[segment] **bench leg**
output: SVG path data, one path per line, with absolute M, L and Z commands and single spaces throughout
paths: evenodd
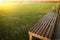
M 29 40 L 32 40 L 32 35 L 29 35 Z

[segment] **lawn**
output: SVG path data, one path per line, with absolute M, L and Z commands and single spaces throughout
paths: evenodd
M 42 3 L 40 4 L 20 4 L 16 6 L 17 5 L 13 6 L 13 8 L 12 9 L 8 9 L 8 8 L 4 10 L 0 9 L 0 40 L 28 40 L 28 30 L 39 20 L 50 10 L 51 10 L 52 6 L 56 5 L 55 4 L 49 3 Z

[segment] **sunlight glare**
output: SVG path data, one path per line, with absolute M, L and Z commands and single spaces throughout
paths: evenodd
M 0 0 L 0 11 L 1 9 L 4 10 L 8 10 L 6 9 L 10 10 L 8 9 L 13 9 L 13 7 L 17 5 L 17 0 Z
M 0 0 L 0 3 L 3 3 L 3 0 Z

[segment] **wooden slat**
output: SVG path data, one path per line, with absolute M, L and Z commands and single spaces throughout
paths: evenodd
M 36 28 L 44 24 L 43 22 L 45 22 L 46 18 L 42 19 L 45 20 L 40 23 L 38 23 L 40 24 L 36 26 L 32 31 L 33 32 L 39 29 Z M 45 17 L 48 17 L 52 14 L 49 15 Z
M 42 24 L 43 21 L 44 23 L 44 19 L 47 20 L 45 19 L 46 17 L 48 15 L 49 16 L 51 14 L 46 14 L 42 19 L 38 21 L 38 23 L 33 26 L 35 27 L 31 27 L 33 28 L 29 30 L 33 32 L 35 29 L 36 29 L 38 25 Z
M 38 21 L 38 23 L 35 24 L 28 32 L 29 32 L 30 38 L 32 40 L 32 36 L 36 37 L 43 40 L 51 40 L 51 37 L 54 29 L 54 25 L 55 25 L 56 19 L 57 18 L 57 14 L 55 14 L 51 12 L 48 12 L 48 14 L 44 16 L 42 19 Z M 31 35 L 33 35 L 31 36 Z
M 37 34 L 41 34 L 42 30 L 43 32 L 43 27 L 44 29 L 49 22 L 50 18 L 48 17 L 44 25 L 42 25 L 42 26 L 37 33 Z
M 36 27 L 35 26 L 39 25 L 42 20 L 45 19 L 46 16 L 52 15 L 51 12 L 48 12 L 47 15 L 46 15 L 34 25 L 29 31 L 30 31 L 34 30 L 32 29 Z
M 38 25 L 34 26 L 34 30 L 33 28 L 32 32 L 36 31 L 36 29 L 37 29 L 39 25 L 43 25 L 42 21 L 43 22 L 44 22 L 44 18 L 41 22 L 40 20 L 40 24 L 39 22 Z
M 37 29 L 36 29 L 34 33 L 35 33 L 41 29 L 42 27 L 43 26 L 47 24 L 45 23 L 49 20 L 46 18 L 43 22 L 41 26 L 40 25 L 36 27 L 41 27 Z
M 37 27 L 36 26 L 40 24 L 45 17 L 46 15 L 42 18 L 42 19 L 37 22 L 29 31 L 35 30 L 33 29 Z
M 48 38 L 51 38 L 53 33 L 54 28 L 57 16 L 56 14 L 53 24 L 54 22 L 54 24 L 50 31 Z
M 54 17 L 53 19 L 45 35 L 45 37 L 47 37 L 50 31 L 51 27 L 53 27 L 54 22 L 53 25 L 52 22 L 54 21 Z
M 48 28 L 49 27 L 52 20 L 52 17 L 50 21 L 49 19 L 50 22 L 49 22 L 44 30 L 44 32 L 40 35 L 44 36 Z

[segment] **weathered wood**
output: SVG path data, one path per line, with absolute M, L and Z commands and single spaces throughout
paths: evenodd
M 44 30 L 44 32 L 40 35 L 45 35 L 46 32 L 49 27 L 49 26 L 52 20 L 48 20 L 51 21 L 49 22 Z M 52 19 L 52 18 L 51 17 L 51 19 Z
M 50 31 L 49 36 L 48 34 L 48 38 L 51 38 L 53 33 L 54 28 L 57 16 L 56 14 L 53 22 L 54 24 Z
M 29 33 L 29 35 L 30 39 L 28 40 L 32 40 L 32 36 L 36 37 L 43 40 L 51 40 L 52 34 L 54 29 L 55 21 L 56 23 L 57 14 L 51 13 L 53 12 L 49 12 L 40 20 L 28 31 Z
M 36 29 L 39 24 L 42 24 L 43 21 L 47 19 L 43 19 L 46 18 L 46 14 L 42 19 L 37 22 L 29 31 L 30 31 Z M 48 15 L 48 14 L 47 13 L 47 15 Z M 34 31 L 32 31 L 32 32 L 33 32 Z
M 38 27 L 36 26 L 42 24 L 43 20 L 45 21 L 46 19 L 45 20 L 46 16 L 52 15 L 50 13 L 46 13 L 48 14 L 46 15 L 34 25 L 29 31 L 34 30 L 36 28 Z M 33 28 L 34 28 L 34 29 L 33 29 Z

